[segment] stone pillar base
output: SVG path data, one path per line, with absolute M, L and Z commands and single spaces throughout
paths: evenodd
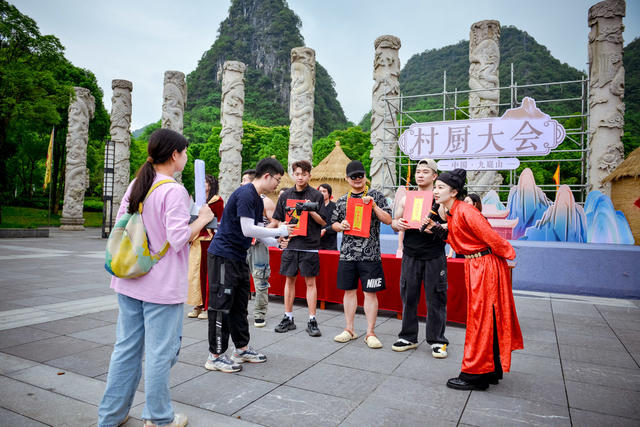
M 62 217 L 60 220 L 61 223 L 60 230 L 67 231 L 84 231 L 85 229 L 83 225 L 85 220 L 84 218 L 72 218 Z

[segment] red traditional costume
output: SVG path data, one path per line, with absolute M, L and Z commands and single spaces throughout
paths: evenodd
M 189 283 L 188 294 L 186 303 L 195 307 L 203 307 L 205 311 L 208 306 L 208 296 L 207 251 L 214 234 L 213 230 L 204 228 L 199 233 L 198 237 L 191 242 L 189 257 L 189 270 L 188 279 Z M 208 204 L 218 221 L 220 222 L 224 208 L 224 202 L 220 196 L 216 195 L 209 200 Z
M 504 372 L 508 372 L 510 368 L 512 350 L 523 349 L 523 339 L 517 317 L 511 286 L 510 273 L 506 259 L 514 259 L 516 254 L 512 246 L 492 229 L 489 223 L 475 207 L 456 199 L 449 212 L 448 221 L 448 242 L 456 253 L 466 255 L 475 254 L 490 249 L 492 253 L 465 260 L 465 280 L 467 288 L 467 322 L 463 361 L 461 372 L 469 374 L 485 374 L 495 371 L 493 348 L 494 327 L 493 312 L 495 316 L 501 365 Z

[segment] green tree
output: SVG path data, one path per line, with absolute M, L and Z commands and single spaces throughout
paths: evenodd
M 55 63 L 62 58 L 63 48 L 57 37 L 41 35 L 35 21 L 19 12 L 16 8 L 4 0 L 0 0 L 0 194 L 0 201 L 10 196 L 11 187 L 15 187 L 9 177 L 8 160 L 15 155 L 19 144 L 17 135 L 19 129 L 24 129 L 24 122 L 32 123 L 31 129 L 43 132 L 62 121 L 57 108 L 63 99 L 69 96 L 69 89 L 59 84 L 54 77 L 53 69 Z
M 87 150 L 87 165 L 91 171 L 89 193 L 99 194 L 101 190 L 103 155 L 103 143 L 109 132 L 109 117 L 102 103 L 102 92 L 94 75 L 89 71 L 76 67 L 63 57 L 64 48 L 56 37 L 51 35 L 41 35 L 36 23 L 4 0 L 0 1 L 0 199 L 10 201 L 15 193 L 18 201 L 33 198 L 35 189 L 41 186 L 44 175 L 44 161 L 52 126 L 56 128 L 53 151 L 51 185 L 55 207 L 62 193 L 63 179 L 60 175 L 64 164 L 68 108 L 74 86 L 88 87 L 96 101 L 95 115 L 89 126 L 89 142 Z

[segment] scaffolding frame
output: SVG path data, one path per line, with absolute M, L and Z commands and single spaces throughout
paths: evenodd
M 519 157 L 520 164 L 553 162 L 558 163 L 568 162 L 581 164 L 580 183 L 568 184 L 577 203 L 583 204 L 589 187 L 588 176 L 588 154 L 590 150 L 589 125 L 590 110 L 589 105 L 589 78 L 583 74 L 583 79 L 518 85 L 514 78 L 513 62 L 510 67 L 510 85 L 491 89 L 499 91 L 498 103 L 485 106 L 497 107 L 501 116 L 507 108 L 515 108 L 521 105 L 523 95 L 519 95 L 527 89 L 545 87 L 558 87 L 562 88 L 580 85 L 580 97 L 536 99 L 536 104 L 544 113 L 544 104 L 580 103 L 580 113 L 567 115 L 549 115 L 553 119 L 579 118 L 579 127 L 567 128 L 564 142 L 569 141 L 573 143 L 573 148 L 554 149 L 549 153 L 563 154 L 559 158 L 539 157 Z M 462 114 L 464 119 L 470 118 L 466 112 L 471 107 L 458 105 L 467 100 L 470 93 L 486 90 L 447 90 L 446 69 L 443 74 L 443 88 L 442 92 L 414 95 L 384 96 L 384 100 L 386 104 L 384 120 L 384 144 L 392 144 L 396 149 L 397 156 L 385 159 L 386 167 L 396 171 L 396 182 L 391 185 L 385 185 L 383 189 L 394 191 L 399 187 L 408 185 L 407 180 L 401 171 L 411 163 L 409 157 L 402 153 L 397 146 L 398 137 L 413 123 L 419 122 L 412 116 L 421 113 L 442 113 L 442 121 L 447 121 L 447 112 L 454 121 Z M 516 170 L 509 170 L 507 181 L 498 186 L 483 186 L 476 186 L 479 190 L 487 191 L 491 188 L 496 189 L 501 199 L 505 201 L 511 187 L 517 184 Z M 407 105 L 416 100 L 440 99 L 439 108 L 413 110 Z M 556 184 L 535 184 L 546 192 L 555 191 Z M 397 119 L 395 126 L 390 126 L 393 116 Z M 509 102 L 499 102 L 508 97 Z

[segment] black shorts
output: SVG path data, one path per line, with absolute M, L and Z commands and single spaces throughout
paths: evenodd
M 337 282 L 338 289 L 345 290 L 355 290 L 358 286 L 358 278 L 362 284 L 362 290 L 365 292 L 377 292 L 386 289 L 384 274 L 381 261 L 346 261 L 340 260 L 338 265 Z
M 306 277 L 316 277 L 319 273 L 319 256 L 318 252 L 309 252 L 293 250 L 284 250 L 282 254 L 279 273 L 280 275 L 292 277 L 297 276 L 299 270 L 301 276 Z

